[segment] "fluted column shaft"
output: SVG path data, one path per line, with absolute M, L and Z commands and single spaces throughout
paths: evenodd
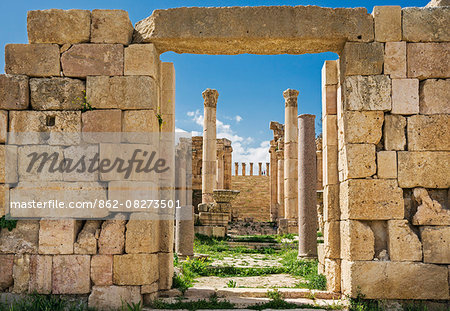
M 297 90 L 287 89 L 283 94 L 285 101 L 285 120 L 284 153 L 284 183 L 285 219 L 294 220 L 298 218 L 298 197 L 297 193 L 298 189 L 298 174 L 297 170 L 298 160 L 298 131 L 297 116 L 298 112 L 297 97 L 299 93 Z
M 213 189 L 215 184 L 216 172 L 216 110 L 218 95 L 217 90 L 207 89 L 202 94 L 204 101 L 204 117 L 202 161 L 202 203 L 213 203 Z

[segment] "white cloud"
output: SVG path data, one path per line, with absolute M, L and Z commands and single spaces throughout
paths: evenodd
M 269 155 L 268 151 L 270 146 L 270 141 L 262 141 L 257 147 L 252 147 L 251 144 L 255 143 L 254 137 L 242 137 L 233 131 L 230 124 L 226 124 L 217 118 L 216 123 L 217 138 L 224 138 L 228 139 L 232 142 L 233 154 L 232 152 L 233 162 L 243 162 L 247 163 L 252 162 L 254 163 L 254 173 L 257 174 L 258 166 L 257 162 L 263 162 L 263 168 L 265 171 L 265 163 L 269 161 Z M 187 116 L 191 118 L 197 125 L 203 127 L 203 115 L 199 110 L 187 112 Z M 202 135 L 202 133 L 198 132 L 192 131 L 192 135 L 195 136 Z M 242 117 L 236 116 L 234 119 L 238 122 L 242 121 Z M 247 165 L 247 170 L 249 170 L 249 165 Z M 233 165 L 233 174 L 234 172 L 234 163 Z
M 240 123 L 238 122 L 242 121 L 243 118 L 241 116 L 237 115 L 235 117 L 236 122 Z

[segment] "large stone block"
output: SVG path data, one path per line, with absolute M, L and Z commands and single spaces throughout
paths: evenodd
M 333 292 L 339 293 L 341 288 L 341 270 L 340 266 L 341 260 L 337 259 L 336 260 L 330 259 L 326 258 L 328 259 L 325 259 L 325 274 L 327 281 L 327 290 Z
M 10 132 L 17 133 L 12 138 L 11 143 L 24 144 L 39 144 L 62 145 L 69 145 L 78 144 L 80 139 L 79 134 L 81 130 L 81 111 L 9 111 L 9 124 Z M 41 134 L 19 134 L 21 133 L 39 133 Z M 43 135 L 42 133 L 49 133 L 49 135 Z
M 375 40 L 380 42 L 401 41 L 402 37 L 402 10 L 400 6 L 374 6 L 372 15 L 374 16 L 375 30 Z
M 160 110 L 161 114 L 166 115 L 175 115 L 175 71 L 174 64 L 170 62 L 161 62 L 160 71 L 161 69 L 161 97 Z
M 330 258 L 339 259 L 341 250 L 340 243 L 341 243 L 340 238 L 340 221 L 331 221 L 325 223 L 324 228 L 324 254 L 325 258 Z
M 13 274 L 14 282 L 13 293 L 24 293 L 29 290 L 30 272 L 30 254 L 24 254 L 22 255 L 15 255 L 14 258 Z
M 441 80 L 433 79 L 429 79 L 421 82 L 419 90 L 419 108 L 420 114 L 450 114 L 450 79 Z
M 9 187 L 10 186 L 2 184 L 4 185 L 0 185 L 0 217 L 4 216 L 6 214 L 7 208 L 9 205 Z
M 97 310 L 107 311 L 112 310 L 119 309 L 123 307 L 123 301 L 132 304 L 137 304 L 142 302 L 142 298 L 139 286 L 93 286 L 92 291 L 89 297 L 88 304 L 90 308 L 94 308 Z
M 122 254 L 124 250 L 125 242 L 125 236 L 124 234 L 126 221 L 122 220 L 107 220 L 102 223 L 101 232 L 98 241 L 99 254 Z
M 178 53 L 211 54 L 228 54 L 232 55 L 245 53 L 256 54 L 280 54 L 280 46 L 286 51 L 293 51 L 297 54 L 325 52 L 330 51 L 339 53 L 346 41 L 368 42 L 373 41 L 374 35 L 373 19 L 364 8 L 352 9 L 340 9 L 322 8 L 315 6 L 272 6 L 268 7 L 261 6 L 257 7 L 197 8 L 180 8 L 168 10 L 157 10 L 149 17 L 139 22 L 135 26 L 136 31 L 133 42 L 154 42 L 162 52 L 170 50 Z M 267 38 L 272 38 L 274 44 L 268 44 Z
M 341 82 L 346 76 L 363 75 L 379 75 L 383 73 L 384 53 L 384 47 L 382 43 L 377 42 L 369 43 L 347 42 L 341 55 L 339 69 L 340 70 Z
M 121 110 L 116 109 L 112 110 L 97 110 L 87 111 L 82 114 L 82 132 L 92 132 L 96 133 L 98 132 L 113 133 L 117 132 L 120 133 L 122 129 L 122 114 Z M 102 140 L 100 135 L 98 142 L 105 142 L 104 140 L 109 137 L 105 137 Z
M 18 150 L 17 146 L 11 145 L 0 145 L 0 183 L 16 183 L 18 180 Z
M 337 86 L 336 84 L 334 85 L 326 85 L 322 86 L 322 114 L 323 116 L 328 115 L 336 115 L 337 113 Z
M 2 254 L 0 254 L 0 291 L 3 291 L 7 289 L 11 286 L 13 285 L 14 281 L 13 277 L 13 273 L 14 255 L 10 254 L 6 255 Z
M 5 72 L 9 74 L 24 75 L 37 77 L 60 76 L 60 61 L 59 46 L 55 44 L 7 44 L 5 48 Z
M 337 129 L 337 116 L 335 115 L 326 115 L 322 117 L 323 127 L 323 145 L 326 146 L 335 146 L 338 144 Z
M 126 255 L 115 255 L 113 265 L 113 281 L 115 285 L 149 285 L 158 280 L 159 275 L 158 270 L 158 254 L 128 254 Z
M 110 44 L 119 43 L 127 46 L 131 41 L 133 34 L 133 27 L 127 12 L 123 10 L 109 10 L 95 9 L 92 10 L 91 35 L 90 41 L 94 43 L 108 43 Z
M 18 172 L 20 181 L 38 182 L 43 181 L 63 181 L 63 176 L 61 171 L 52 171 L 51 168 L 54 167 L 53 162 L 60 163 L 56 161 L 63 161 L 63 156 L 62 147 L 57 146 L 39 145 L 27 145 L 18 148 Z M 34 163 L 30 156 L 34 154 L 37 154 L 36 158 L 41 155 L 49 154 L 48 161 L 45 161 L 43 156 L 41 161 L 37 160 Z M 42 169 L 42 171 L 38 170 Z
M 28 11 L 27 18 L 27 27 L 29 43 L 43 43 L 70 44 L 85 42 L 89 42 L 90 36 L 91 13 L 87 10 L 79 10 L 73 9 L 69 10 L 53 9 L 43 10 Z
M 398 182 L 400 187 L 405 188 L 423 187 L 428 188 L 448 188 L 450 185 L 450 157 L 448 152 L 398 152 Z
M 159 277 L 159 290 L 168 290 L 172 288 L 172 282 L 174 274 L 173 255 L 172 251 L 171 253 L 159 253 L 158 255 Z
M 398 187 L 396 180 L 378 179 L 351 179 L 340 184 L 340 193 L 341 219 L 377 220 L 404 219 L 404 208 L 403 193 L 402 189 Z
M 0 111 L 0 143 L 5 143 L 7 139 L 8 127 L 8 111 L 2 111 L 4 110 Z
M 371 144 L 346 144 L 343 149 L 339 151 L 339 180 L 342 181 L 352 178 L 362 178 L 369 177 L 376 174 L 376 150 L 375 145 Z
M 5 228 L 1 229 L 0 234 L 0 253 L 10 253 L 17 254 L 30 253 L 34 254 L 38 252 L 39 228 L 39 221 L 21 220 L 17 223 L 16 227 L 11 231 Z
M 424 262 L 427 263 L 446 264 L 450 264 L 450 226 L 432 226 L 430 227 L 421 227 L 421 233 L 423 248 Z
M 343 144 L 349 143 L 352 144 L 377 144 L 381 141 L 384 116 L 383 111 L 348 111 L 343 113 L 342 120 L 340 120 L 339 129 Z
M 412 229 L 407 220 L 389 220 L 388 223 L 388 251 L 391 261 L 422 261 L 422 244 L 419 239 L 417 235 Z
M 387 179 L 396 179 L 397 177 L 397 156 L 395 151 L 380 151 L 378 152 L 377 153 L 377 176 L 378 178 Z
M 383 131 L 384 141 L 384 146 L 386 150 L 405 150 L 406 143 L 406 139 L 405 130 L 407 121 L 405 117 L 398 115 L 386 115 L 384 119 L 385 119 Z
M 111 286 L 113 283 L 112 275 L 113 275 L 113 255 L 98 255 L 92 256 L 91 263 L 91 279 L 94 285 L 99 286 Z
M 30 273 L 29 292 L 35 292 L 39 294 L 51 294 L 52 290 L 52 256 L 32 255 L 30 259 Z
M 330 185 L 339 183 L 338 172 L 338 146 L 326 146 L 323 150 L 323 185 Z
M 126 240 L 125 249 L 126 253 L 130 254 L 147 253 L 155 253 L 159 251 L 159 225 L 158 221 L 154 220 L 129 220 L 126 227 Z
M 328 185 L 324 186 L 323 190 L 324 212 L 324 221 L 329 222 L 329 221 L 340 220 L 340 216 L 339 195 L 339 187 L 338 183 L 333 185 Z
M 80 223 L 74 220 L 40 220 L 39 239 L 39 254 L 73 254 L 73 245 L 76 239 L 77 234 L 79 229 Z
M 169 218 L 168 220 L 164 219 L 160 220 L 159 223 L 159 232 L 160 236 L 159 240 L 160 250 L 161 252 L 165 252 L 167 253 L 172 252 L 173 248 L 174 238 L 174 222 L 173 220 Z M 221 227 L 215 227 L 221 229 L 214 230 L 214 226 L 213 228 L 212 235 L 217 236 L 221 236 L 217 233 L 221 233 L 223 232 Z M 174 216 L 170 216 L 171 218 Z
M 155 110 L 129 110 L 123 112 L 122 127 L 123 132 L 146 133 L 155 133 L 155 136 L 159 131 L 159 125 Z
M 391 80 L 387 75 L 365 76 L 357 75 L 359 76 L 346 77 L 343 85 L 342 94 L 344 102 L 344 110 L 360 110 L 364 111 L 369 110 L 377 110 L 386 111 L 391 110 Z
M 87 77 L 87 101 L 94 107 L 98 109 L 121 109 L 125 110 L 136 109 L 150 109 L 157 111 L 158 104 L 157 87 L 155 80 L 151 77 L 147 76 L 126 76 L 122 77 Z
M 354 220 L 349 220 L 340 222 L 341 256 L 339 256 L 343 259 L 350 260 L 373 260 L 375 253 L 375 237 L 373 232 L 371 228 L 366 224 L 362 222 Z
M 450 78 L 450 42 L 445 43 L 407 43 L 407 74 L 409 78 L 417 78 L 421 80 L 431 78 Z
M 392 79 L 392 107 L 391 114 L 401 114 L 406 115 L 411 114 L 415 114 L 419 113 L 419 79 Z
M 29 92 L 28 77 L 19 75 L 8 75 L 2 74 L 0 77 L 0 109 L 11 110 L 18 110 L 27 109 L 29 105 Z
M 74 254 L 88 254 L 95 255 L 97 252 L 97 241 L 99 234 L 101 223 L 101 221 L 97 220 L 87 220 L 84 225 L 83 228 L 78 235 L 76 241 L 74 245 Z
M 413 217 L 412 221 L 414 225 L 427 225 L 446 226 L 450 226 L 450 209 L 444 209 L 441 204 L 437 201 L 432 199 L 429 195 L 427 190 L 423 188 L 415 188 L 413 191 L 414 200 L 418 202 L 417 212 Z
M 160 65 L 159 54 L 153 44 L 133 44 L 125 48 L 124 53 L 124 75 L 135 75 L 150 76 L 157 80 L 159 79 Z
M 402 10 L 403 20 L 402 24 L 403 32 L 403 40 L 411 42 L 427 42 L 450 41 L 450 34 L 448 30 L 448 26 L 450 22 L 450 8 L 446 7 L 436 8 L 425 8 L 407 7 Z
M 428 116 L 420 115 L 415 115 L 408 118 L 407 134 L 408 138 L 408 151 L 450 151 L 450 115 L 432 115 Z
M 322 86 L 327 85 L 333 85 L 338 84 L 339 80 L 338 79 L 338 70 L 337 65 L 338 67 L 338 61 L 336 60 L 326 60 L 322 68 Z
M 96 76 L 100 75 L 105 76 L 119 76 L 123 75 L 124 49 L 122 45 L 118 44 L 76 44 L 62 54 L 61 59 L 62 70 L 64 75 L 70 77 L 77 77 Z
M 33 109 L 38 110 L 80 110 L 85 99 L 85 84 L 82 80 L 66 78 L 45 78 L 39 79 L 35 78 L 30 80 L 31 105 Z
M 406 78 L 406 72 L 407 68 L 406 59 L 406 42 L 387 42 L 385 45 L 385 52 L 384 73 L 389 74 L 391 78 Z
M 342 288 L 343 294 L 353 297 L 362 294 L 368 299 L 441 299 L 445 300 L 449 298 L 448 271 L 448 267 L 439 265 L 405 262 L 373 261 L 360 261 L 352 262 L 343 260 L 341 264 Z
M 52 278 L 52 294 L 86 294 L 90 293 L 90 256 L 86 255 L 62 255 L 53 257 Z

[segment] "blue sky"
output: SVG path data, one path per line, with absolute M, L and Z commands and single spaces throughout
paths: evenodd
M 320 132 L 321 98 L 321 69 L 324 61 L 337 59 L 337 54 L 329 53 L 298 55 L 287 55 L 265 56 L 255 55 L 217 56 L 168 53 L 161 54 L 161 60 L 174 62 L 176 73 L 176 127 L 187 131 L 202 132 L 201 124 L 203 109 L 202 91 L 207 88 L 214 88 L 220 91 L 217 110 L 218 126 L 218 136 L 232 139 L 234 148 L 233 161 L 255 162 L 268 160 L 268 142 L 272 137 L 272 133 L 269 129 L 269 121 L 284 122 L 284 103 L 282 95 L 283 90 L 290 88 L 299 89 L 299 113 L 311 113 L 316 115 L 316 132 Z M 370 14 L 374 5 L 426 6 L 428 0 L 422 0 L 334 1 L 268 1 L 264 0 L 244 1 L 219 1 L 215 0 L 193 1 L 160 0 L 154 1 L 87 0 L 67 1 L 12 1 L 0 0 L 0 72 L 4 73 L 4 45 L 8 43 L 27 43 L 26 20 L 26 12 L 30 10 L 56 8 L 65 9 L 123 9 L 127 11 L 133 24 L 149 16 L 154 9 L 160 9 L 187 6 L 245 6 L 268 5 L 316 5 L 326 7 L 365 7 Z

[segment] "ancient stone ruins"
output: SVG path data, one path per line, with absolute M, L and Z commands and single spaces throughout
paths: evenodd
M 0 291 L 13 293 L 78 294 L 88 297 L 90 306 L 101 308 L 119 307 L 122 301 L 151 300 L 172 287 L 174 246 L 179 255 L 191 256 L 194 231 L 212 235 L 225 235 L 229 220 L 260 215 L 277 223 L 279 232 L 299 232 L 299 258 L 319 258 L 320 268 L 326 276 L 329 291 L 355 296 L 359 293 L 373 299 L 448 300 L 450 264 L 450 27 L 450 7 L 402 8 L 397 6 L 375 7 L 371 15 L 364 9 L 335 9 L 312 6 L 275 6 L 269 7 L 180 8 L 156 11 L 133 27 L 126 12 L 118 10 L 60 10 L 30 11 L 27 18 L 28 44 L 8 44 L 5 48 L 5 74 L 0 75 L 0 143 L 5 144 L 7 132 L 130 132 L 175 132 L 175 70 L 173 64 L 160 61 L 159 56 L 166 51 L 200 54 L 297 54 L 331 52 L 339 54 L 339 61 L 326 61 L 322 70 L 322 139 L 315 140 L 314 115 L 298 115 L 297 90 L 287 89 L 280 97 L 280 103 L 266 109 L 281 109 L 284 96 L 285 124 L 271 122 L 270 127 L 274 135 L 270 149 L 270 164 L 258 163 L 258 174 L 232 174 L 231 141 L 216 138 L 216 105 L 220 105 L 219 91 L 208 89 L 203 92 L 205 121 L 203 138 L 192 138 L 192 184 L 195 215 L 189 219 L 148 221 L 115 219 L 105 220 L 20 220 L 12 231 L 2 229 L 0 235 Z M 12 177 L 5 176 L 4 163 L 0 170 L 2 200 L 0 217 L 8 203 L 8 197 L 25 179 L 20 172 Z M 243 208 L 244 187 L 263 192 L 266 209 L 247 214 Z M 318 217 L 316 207 L 323 191 L 323 212 L 319 211 L 319 225 L 324 229 L 324 246 L 317 248 L 316 235 Z M 76 99 L 85 93 L 87 102 L 96 109 L 82 112 Z M 72 184 L 83 189 L 96 186 L 79 179 Z M 6 145 L 0 145 L 0 159 L 5 162 Z M 183 198 L 183 204 L 190 204 L 190 199 Z M 233 167 L 238 172 L 239 162 Z

